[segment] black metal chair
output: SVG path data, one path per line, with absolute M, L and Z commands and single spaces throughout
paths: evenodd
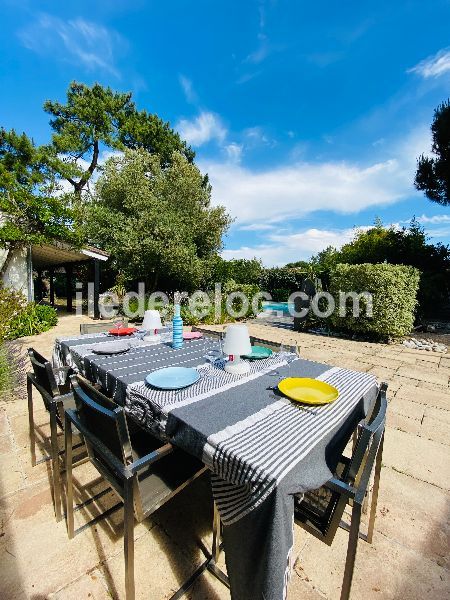
M 303 497 L 295 497 L 295 523 L 330 546 L 335 536 L 339 526 L 350 532 L 341 596 L 341 600 L 349 600 L 358 541 L 360 537 L 371 544 L 372 542 L 376 514 L 381 468 L 387 404 L 386 393 L 388 384 L 382 383 L 371 415 L 367 422 L 362 422 L 358 425 L 351 458 L 341 456 L 335 471 L 335 476 L 320 489 L 306 493 Z M 361 514 L 374 467 L 374 479 L 367 535 L 360 533 Z M 350 527 L 341 520 L 348 503 L 352 506 Z
M 81 335 L 93 333 L 100 333 L 107 332 L 115 327 L 115 322 L 108 322 L 102 321 L 95 323 L 84 323 L 80 324 L 80 333 Z M 124 317 L 122 320 L 124 327 L 128 327 L 128 318 Z
M 66 490 L 66 508 L 67 524 L 69 539 L 74 537 L 73 481 L 72 476 L 72 425 L 82 433 L 87 449 L 90 461 L 119 497 L 124 504 L 124 546 L 126 599 L 131 600 L 135 597 L 134 566 L 134 517 L 139 523 L 149 516 L 204 472 L 206 468 L 200 461 L 174 447 L 169 443 L 163 444 L 153 436 L 138 428 L 133 434 L 123 408 L 118 406 L 96 389 L 80 376 L 72 376 L 72 380 L 76 409 L 67 410 L 65 414 Z M 83 526 L 83 529 L 99 519 L 97 518 Z
M 29 428 L 30 449 L 32 466 L 51 459 L 52 463 L 52 481 L 54 505 L 56 520 L 60 521 L 62 517 L 61 506 L 61 473 L 59 461 L 60 453 L 58 443 L 58 430 L 64 431 L 64 413 L 67 408 L 75 406 L 73 395 L 70 385 L 69 375 L 71 371 L 70 367 L 62 367 L 54 370 L 51 363 L 35 350 L 29 347 L 28 355 L 34 372 L 27 372 L 27 385 Z M 39 392 L 50 417 L 50 456 L 36 460 L 36 429 L 34 420 L 33 387 Z M 61 372 L 65 375 L 63 384 L 58 384 L 55 376 Z M 79 442 L 78 447 L 83 444 Z

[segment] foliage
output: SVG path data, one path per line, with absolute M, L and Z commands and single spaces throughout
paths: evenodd
M 274 290 L 273 288 L 271 295 L 272 295 L 272 299 L 276 302 L 287 302 L 291 292 L 288 288 L 275 288 Z
M 336 309 L 329 318 L 331 324 L 338 329 L 354 333 L 368 334 L 380 339 L 387 339 L 408 334 L 412 329 L 414 321 L 414 313 L 417 303 L 416 297 L 421 273 L 414 267 L 400 265 L 380 264 L 338 264 L 331 273 L 330 284 L 330 292 L 336 301 Z M 371 292 L 373 300 L 373 316 L 366 316 L 367 301 L 361 300 L 361 312 L 360 316 L 353 316 L 352 303 L 347 303 L 344 317 L 339 315 L 339 294 L 341 292 Z
M 238 283 L 259 285 L 263 269 L 261 261 L 255 258 L 251 259 L 239 259 L 225 260 L 217 255 L 212 262 L 210 280 L 211 283 L 224 283 L 230 280 L 233 280 Z
M 53 326 L 57 324 L 57 313 L 55 309 L 48 306 L 32 303 L 27 303 L 25 297 L 21 293 L 9 288 L 0 288 L 0 343 L 4 340 L 12 340 L 20 337 L 38 334 L 49 329 Z
M 0 343 L 6 339 L 10 339 L 9 332 L 10 334 L 10 324 L 26 310 L 27 301 L 24 295 L 17 291 L 9 288 L 5 288 L 0 285 Z
M 50 306 L 46 305 L 39 304 L 35 304 L 34 309 L 35 312 L 39 321 L 42 325 L 41 331 L 45 331 L 56 325 L 58 321 L 58 317 L 56 309 Z
M 438 307 L 448 301 L 450 289 L 450 248 L 439 243 L 434 245 L 430 244 L 424 230 L 414 218 L 407 228 L 386 227 L 378 220 L 373 227 L 367 230 L 357 230 L 353 240 L 343 246 L 340 250 L 330 247 L 313 257 L 312 261 L 319 269 L 329 273 L 338 263 L 353 264 L 371 263 L 375 264 L 383 262 L 408 265 L 418 268 L 422 273 L 418 294 L 419 310 L 421 314 L 435 314 Z
M 20 348 L 9 343 L 5 343 L 0 340 L 0 393 L 3 397 L 8 394 L 23 392 L 25 380 L 25 361 L 23 355 L 21 355 Z
M 14 130 L 8 131 L 0 129 L 0 212 L 4 214 L 0 227 L 0 247 L 8 249 L 8 254 L 0 274 L 5 272 L 14 249 L 33 244 L 41 244 L 56 239 L 65 240 L 77 245 L 78 238 L 70 226 L 73 217 L 73 213 L 64 195 L 54 195 L 58 188 L 58 184 L 54 176 L 52 161 L 46 153 L 24 134 L 18 135 Z
M 90 241 L 103 247 L 110 253 L 115 267 L 122 272 L 126 278 L 144 281 L 154 290 L 163 283 L 169 288 L 195 289 L 202 282 L 204 271 L 212 256 L 220 249 L 222 235 L 229 225 L 230 220 L 223 207 L 210 207 L 210 187 L 203 187 L 203 178 L 199 170 L 182 155 L 175 152 L 170 166 L 163 170 L 158 157 L 143 150 L 126 150 L 123 156 L 110 158 L 106 163 L 104 172 L 97 183 L 93 201 L 87 206 L 84 227 Z
M 194 153 L 171 127 L 155 115 L 149 114 L 145 111 L 138 111 L 132 99 L 132 94 L 116 92 L 97 83 L 91 86 L 72 81 L 67 91 L 67 100 L 66 104 L 49 100 L 44 103 L 44 110 L 52 116 L 50 123 L 53 130 L 52 143 L 46 147 L 48 152 L 54 157 L 55 165 L 61 177 L 67 179 L 77 195 L 81 195 L 98 166 L 101 148 L 106 147 L 115 150 L 122 150 L 127 147 L 135 149 L 140 148 L 159 155 L 163 165 L 169 165 L 173 151 L 181 152 L 192 162 Z M 88 163 L 87 168 L 80 166 L 80 159 Z
M 431 150 L 435 157 L 429 157 L 422 154 L 419 158 L 417 164 L 417 169 L 415 177 L 415 187 L 419 190 L 424 191 L 428 199 L 444 206 L 450 204 L 450 99 L 438 106 L 434 113 L 433 121 L 431 126 L 432 138 L 432 145 Z
M 273 295 L 274 290 L 284 289 L 289 291 L 289 295 L 293 292 L 299 290 L 305 277 L 305 273 L 298 269 L 293 269 L 285 267 L 273 267 L 275 268 L 264 269 L 262 273 L 260 282 L 261 289 Z

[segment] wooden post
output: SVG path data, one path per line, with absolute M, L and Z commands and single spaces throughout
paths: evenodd
M 42 287 L 43 289 L 42 282 L 42 269 L 37 269 L 36 291 L 36 299 L 38 303 L 42 300 L 43 294 Z
M 54 283 L 54 268 L 52 267 L 50 268 L 49 269 L 49 283 L 50 303 L 53 308 L 55 304 Z
M 94 260 L 94 319 L 99 319 L 100 317 L 99 305 L 100 283 L 100 261 L 95 259 Z
M 69 263 L 65 264 L 66 278 L 66 306 L 67 312 L 72 312 L 73 308 L 72 297 L 73 292 L 72 283 L 73 269 L 73 265 Z

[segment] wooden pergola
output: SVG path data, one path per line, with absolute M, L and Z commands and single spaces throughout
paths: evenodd
M 91 247 L 87 247 L 80 249 L 76 249 L 65 243 L 61 242 L 56 242 L 50 245 L 32 246 L 30 254 L 30 276 L 32 282 L 32 271 L 36 270 L 41 281 L 43 270 L 48 271 L 50 287 L 49 291 L 50 295 L 50 305 L 55 306 L 54 275 L 56 269 L 63 267 L 66 274 L 66 307 L 68 312 L 73 311 L 73 288 L 72 284 L 73 272 L 74 267 L 80 264 L 92 261 L 93 265 L 94 301 L 94 318 L 99 318 L 99 304 L 101 263 L 108 260 L 109 254 L 97 248 Z

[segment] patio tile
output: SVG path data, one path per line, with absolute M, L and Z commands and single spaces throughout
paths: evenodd
M 182 541 L 172 539 L 158 526 L 152 529 L 149 533 L 139 538 L 135 543 L 136 599 L 161 598 L 168 598 L 181 586 L 204 560 L 204 556 L 198 548 L 197 554 L 187 557 L 182 550 Z M 100 569 L 107 583 L 108 590 L 112 597 L 124 598 L 124 559 L 122 551 L 101 565 Z
M 421 436 L 439 443 L 441 444 L 450 445 L 450 429 L 447 422 L 443 421 L 427 416 L 425 416 L 422 423 L 420 431 Z
M 443 409 L 450 410 L 450 393 L 435 389 L 434 390 L 426 389 L 422 387 L 415 387 L 408 385 L 402 385 L 395 397 L 410 399 L 412 401 Z
M 397 429 L 413 435 L 419 435 L 421 429 L 421 425 L 420 421 L 409 417 L 404 415 L 393 412 L 388 412 L 386 422 L 386 427 L 393 429 Z
M 416 419 L 421 421 L 424 415 L 425 409 L 424 405 L 410 400 L 397 395 L 389 402 L 388 413 L 396 413 L 412 419 Z
M 83 575 L 60 590 L 47 596 L 48 600 L 111 600 L 111 596 L 107 589 L 106 583 L 102 574 L 98 569 L 94 569 Z
M 396 470 L 444 489 L 448 489 L 450 482 L 450 463 L 448 459 L 448 448 L 441 444 L 394 429 L 387 428 L 386 432 L 383 459 L 383 464 Z
M 369 545 L 361 541 L 358 546 L 352 590 L 352 599 L 375 598 L 379 600 L 405 599 L 409 600 L 442 599 L 449 597 L 449 571 L 435 562 L 424 557 L 422 553 L 414 551 L 388 539 L 375 531 L 373 544 Z M 315 539 L 306 553 L 301 557 L 300 562 L 306 576 L 328 600 L 337 600 L 340 596 L 348 538 L 347 532 L 339 529 L 331 548 Z
M 425 415 L 434 419 L 445 422 L 450 425 L 450 405 L 448 410 L 441 409 L 430 406 L 425 407 Z
M 0 499 L 5 496 L 12 494 L 24 487 L 25 483 L 24 476 L 16 454 L 14 451 L 13 453 L 1 456 L 0 460 L 1 462 L 0 487 Z
M 409 476 L 397 472 L 389 468 L 382 468 L 375 529 L 387 537 L 421 554 L 443 566 L 450 567 L 450 526 L 449 521 L 441 518 L 450 511 L 450 495 L 446 492 Z
M 29 598 L 44 598 L 50 593 L 64 586 L 72 579 L 80 576 L 96 565 L 98 559 L 85 535 L 78 536 L 73 540 L 68 539 L 64 522 L 56 523 L 54 518 L 52 498 L 48 485 L 43 484 L 30 487 L 9 497 L 0 503 L 5 527 L 5 534 L 2 539 L 1 558 L 2 564 L 7 553 L 12 552 L 15 557 L 14 564 L 9 564 L 8 570 L 4 570 L 4 576 L 8 582 L 16 578 L 16 589 L 24 589 Z
M 408 377 L 422 381 L 444 386 L 448 385 L 448 376 L 437 372 L 435 373 L 426 368 L 421 367 L 417 366 L 413 367 L 407 366 L 401 366 L 398 370 L 398 374 L 405 377 Z
M 0 436 L 6 435 L 9 431 L 9 425 L 6 410 L 2 409 L 4 410 L 0 410 Z

